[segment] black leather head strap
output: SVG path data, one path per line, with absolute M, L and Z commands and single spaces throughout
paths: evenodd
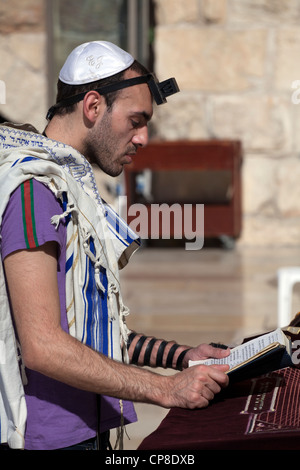
M 165 103 L 167 97 L 175 93 L 179 92 L 179 88 L 175 79 L 176 78 L 171 78 L 162 82 L 158 82 L 158 81 L 153 74 L 148 74 L 128 79 L 127 79 L 98 88 L 95 89 L 99 94 L 103 95 L 128 87 L 144 83 L 148 85 L 155 102 L 159 105 Z M 47 120 L 51 120 L 58 108 L 63 107 L 70 106 L 82 100 L 88 91 L 72 96 L 52 106 L 48 111 L 46 118 Z

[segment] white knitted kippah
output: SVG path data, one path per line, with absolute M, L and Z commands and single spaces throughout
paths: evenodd
M 105 41 L 91 41 L 83 44 L 75 48 L 68 56 L 59 74 L 59 79 L 66 84 L 77 85 L 93 82 L 116 74 L 126 69 L 132 65 L 134 58 L 128 53 L 112 43 Z

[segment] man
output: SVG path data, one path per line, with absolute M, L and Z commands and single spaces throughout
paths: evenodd
M 116 177 L 148 141 L 147 125 L 153 114 L 152 98 L 159 104 L 166 101 L 166 96 L 177 91 L 174 79 L 161 84 L 127 53 L 110 43 L 96 41 L 78 46 L 66 60 L 59 76 L 57 102 L 49 111 L 47 126 L 42 136 L 31 128 L 8 125 L 1 127 L 0 181 L 1 251 L 4 269 L 1 273 L 1 306 L 0 319 L 3 325 L 0 342 L 5 352 L 0 359 L 1 387 L 0 413 L 1 419 L 1 442 L 7 442 L 10 448 L 41 449 L 76 448 L 85 448 L 106 437 L 108 429 L 136 420 L 131 401 L 157 404 L 164 407 L 205 407 L 228 382 L 225 366 L 187 368 L 189 359 L 227 356 L 229 351 L 207 345 L 192 348 L 130 332 L 125 321 L 128 310 L 123 303 L 118 272 L 126 263 L 138 243 L 134 235 L 103 202 L 97 190 L 90 164 L 96 164 L 107 174 Z M 164 376 L 139 367 L 144 365 L 170 367 L 181 371 L 171 376 Z

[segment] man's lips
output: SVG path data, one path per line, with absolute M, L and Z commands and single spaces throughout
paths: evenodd
M 132 152 L 130 153 L 126 153 L 124 156 L 125 163 L 132 163 L 133 158 L 136 154 L 136 152 Z
M 128 154 L 127 153 L 124 157 L 123 162 L 124 164 L 128 164 L 132 163 L 132 156 Z

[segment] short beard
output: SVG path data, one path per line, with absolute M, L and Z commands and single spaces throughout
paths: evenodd
M 119 175 L 122 171 L 122 169 L 116 168 L 116 166 L 112 160 L 112 156 L 116 153 L 114 151 L 116 148 L 116 139 L 114 139 L 112 135 L 110 113 L 106 112 L 98 126 L 92 129 L 89 134 L 83 145 L 83 154 L 90 163 L 98 166 L 102 171 L 110 176 L 115 177 Z

